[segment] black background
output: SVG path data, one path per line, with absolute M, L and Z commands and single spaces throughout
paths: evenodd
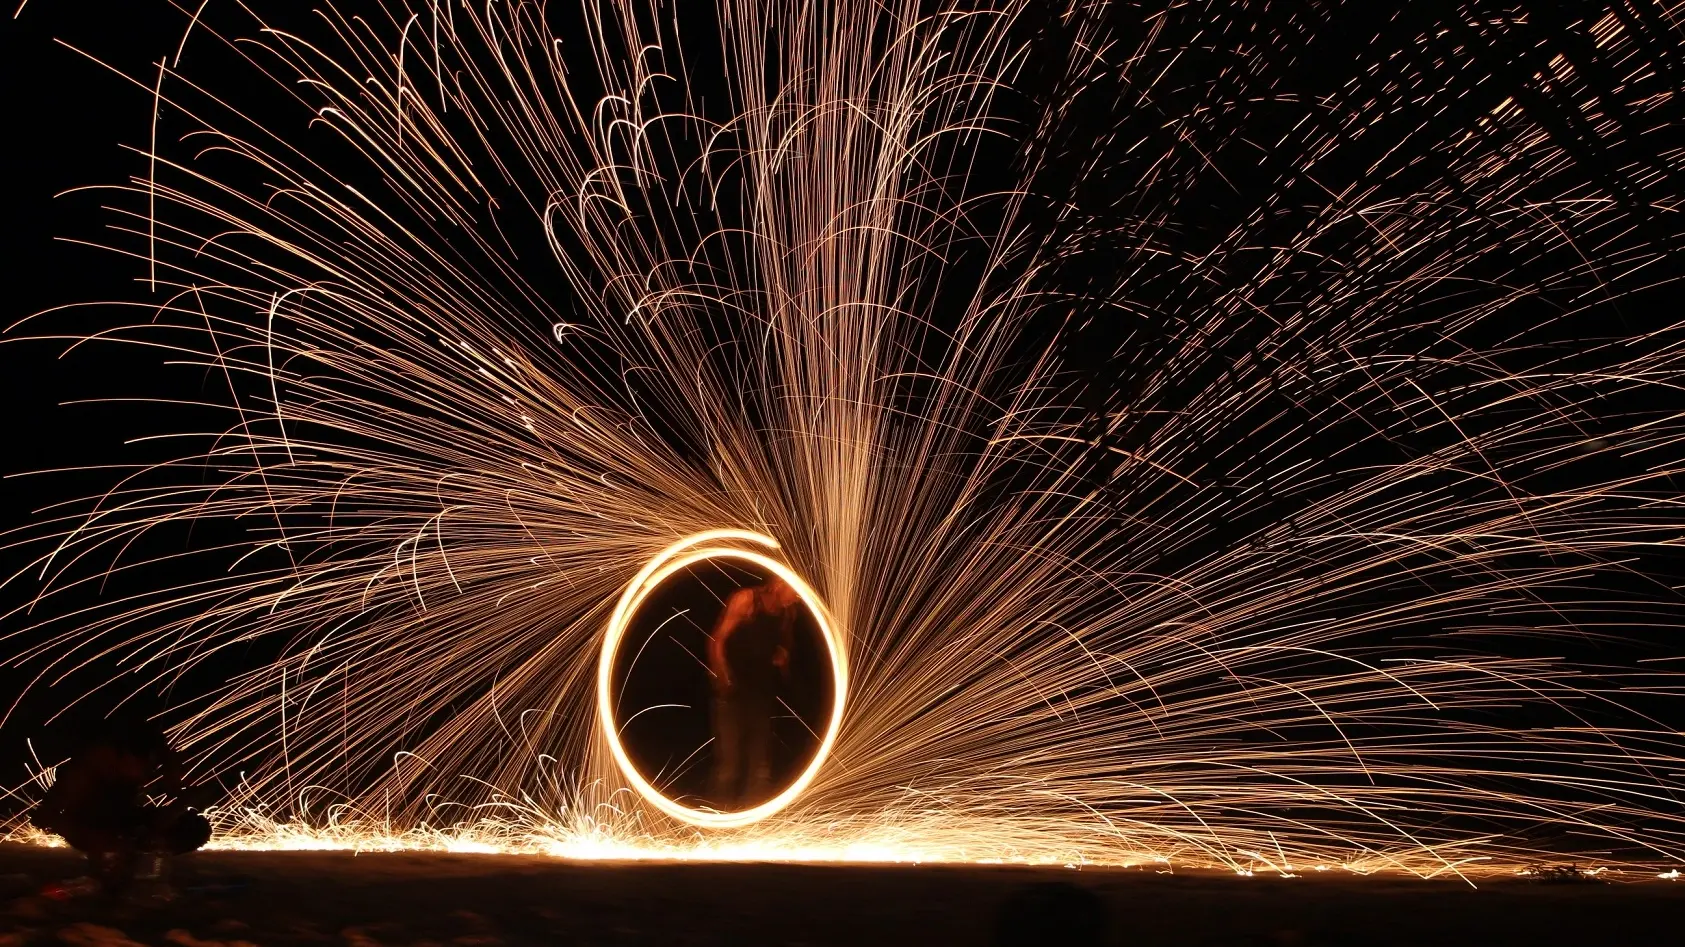
M 6 271 L 3 319 L 6 326 L 53 307 L 120 299 L 145 299 L 145 263 L 77 244 L 101 239 L 107 193 L 70 189 L 124 182 L 145 171 L 145 158 L 122 145 L 145 148 L 150 131 L 151 90 L 116 73 L 147 80 L 161 57 L 172 55 L 186 17 L 163 3 L 32 0 L 0 29 L 0 66 L 6 70 Z M 110 484 L 110 474 L 90 470 L 21 477 L 32 471 L 141 460 L 177 452 L 167 445 L 129 444 L 128 440 L 159 431 L 157 411 L 141 405 L 69 404 L 109 396 L 202 396 L 207 378 L 163 370 L 163 356 L 92 344 L 61 356 L 68 342 L 18 340 L 30 327 L 12 328 L 0 350 L 0 380 L 5 386 L 0 527 L 12 529 L 39 519 L 51 504 L 94 494 Z M 1415 30 L 1463 4 L 1411 3 L 1406 13 L 1345 4 L 1293 75 L 1307 96 L 1334 86 L 1383 53 L 1366 39 L 1395 32 L 1404 47 Z M 1467 109 L 1474 115 L 1523 87 L 1536 58 L 1571 31 L 1564 4 L 1539 4 L 1530 34 L 1459 48 L 1459 55 L 1489 59 L 1500 80 L 1469 91 Z M 1084 368 L 1079 399 L 1099 417 L 1135 395 L 1111 354 L 1125 332 L 1114 324 L 1095 323 L 1072 336 L 1066 355 Z M 0 734 L 0 785 L 22 781 L 22 738 L 39 734 L 41 721 L 110 672 L 95 666 L 45 689 L 35 689 Z M 1229 192 L 1189 193 L 1186 240 L 1198 242 L 1256 203 L 1276 170 L 1263 158 L 1251 166 L 1230 163 Z M 1585 179 L 1627 195 L 1627 178 L 1658 162 L 1676 142 L 1655 140 L 1607 154 L 1562 119 L 1552 128 L 1582 161 Z M 1609 665 L 1679 653 L 1670 615 L 1650 626 L 1640 617 L 1626 631 L 1634 647 L 1617 650 L 1606 642 L 1552 642 L 1552 651 Z M 1636 336 L 1679 318 L 1675 294 L 1663 288 L 1629 298 L 1615 310 L 1596 314 L 1607 330 Z M 1073 168 L 1103 150 L 1106 129 L 1135 119 L 1106 112 L 1104 90 L 1084 100 L 1085 115 L 1063 129 Z M 1074 255 L 1061 279 L 1076 292 L 1090 279 L 1104 279 L 1108 247 Z M 111 311 L 95 305 L 86 312 L 53 315 L 50 326 L 55 333 L 110 324 Z M 1677 558 L 1657 554 L 1637 570 L 1661 589 L 1679 585 Z M 1039 79 L 1033 63 L 1023 80 L 1021 108 L 1033 112 L 1038 96 L 1059 94 L 1054 78 Z M 1262 29 L 1290 29 L 1306 5 L 1253 9 Z M 2 667 L 0 695 L 15 695 L 33 676 L 34 668 Z M 1075 188 L 1079 202 L 1100 212 L 1114 199 L 1102 183 Z M 1639 216 L 1634 223 L 1663 245 L 1675 241 L 1676 224 Z M 0 606 L 9 611 L 25 603 L 34 583 L 22 580 L 0 590 Z M 1469 115 L 1426 116 L 1451 135 L 1468 124 Z M 1110 454 L 1097 453 L 1095 478 L 1106 481 Z M 23 552 L 7 551 L 7 576 L 26 562 Z M 1534 107 L 1547 126 L 1558 113 L 1547 100 Z M 265 658 L 254 651 L 225 657 L 230 666 Z M 1645 186 L 1677 194 L 1681 188 L 1665 177 Z M 120 687 L 78 712 L 91 713 L 122 692 Z M 27 620 L 13 613 L 0 634 L 15 632 Z M 1400 188 L 1430 171 L 1400 170 Z M 188 536 L 158 538 L 159 550 L 190 541 Z M 9 654 L 24 642 L 12 637 L 0 643 L 0 654 Z M 1657 62 L 1679 62 L 1678 50 L 1662 49 Z M 1660 703 L 1651 710 L 1665 718 L 1678 710 Z M 88 51 L 110 70 L 56 41 Z M 191 420 L 190 414 L 171 417 L 171 428 Z
M 160 359 L 95 344 L 64 355 L 68 342 L 19 340 L 33 330 L 19 321 L 54 307 L 144 297 L 144 268 L 77 241 L 99 241 L 106 219 L 99 208 L 111 196 L 89 186 L 119 184 L 145 171 L 145 159 L 123 145 L 146 147 L 150 133 L 151 94 L 64 44 L 74 46 L 125 73 L 138 76 L 165 54 L 181 25 L 150 3 L 37 2 L 0 22 L 0 61 L 6 88 L 5 286 L 2 318 L 8 331 L 0 349 L 0 384 L 4 384 L 3 440 L 0 462 L 0 528 L 13 529 L 49 514 L 51 507 L 110 487 L 109 474 L 65 469 L 133 460 L 144 451 L 124 446 L 129 439 L 156 432 L 144 407 L 70 402 L 133 394 L 158 372 Z M 44 691 L 37 688 L 0 731 L 0 784 L 15 785 L 25 776 L 21 740 L 40 736 L 40 722 L 84 688 L 81 678 Z M 8 705 L 39 668 L 2 667 L 0 689 Z M 36 584 L 28 578 L 0 590 L 0 602 L 7 611 L 27 604 Z M 110 319 L 97 307 L 85 314 L 69 313 L 49 331 L 56 333 Z M 8 576 L 28 565 L 24 550 L 8 549 L 2 558 Z M 13 614 L 0 634 L 17 632 L 29 616 Z M 11 654 L 25 642 L 13 637 L 0 644 L 0 653 Z

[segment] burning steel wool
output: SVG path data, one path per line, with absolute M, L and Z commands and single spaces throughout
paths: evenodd
M 1685 327 L 1671 298 L 1680 246 L 1681 6 L 1670 1 L 1529 14 L 1490 4 L 1409 4 L 1378 31 L 1355 2 L 1273 14 L 1261 2 L 1112 4 L 594 0 L 581 4 L 347 1 L 160 5 L 183 29 L 154 74 L 128 76 L 157 102 L 142 173 L 112 194 L 111 264 L 144 274 L 135 300 L 92 306 L 101 328 L 61 332 L 47 313 L 12 330 L 77 346 L 123 344 L 196 372 L 195 445 L 113 475 L 109 490 L 11 534 L 31 551 L 30 600 L 0 631 L 42 689 L 76 672 L 119 666 L 96 698 L 163 692 L 195 777 L 224 785 L 217 845 L 534 851 L 572 856 L 1191 864 L 1287 874 L 1328 866 L 1434 874 L 1506 871 L 1576 847 L 1602 865 L 1668 868 L 1685 856 L 1685 738 L 1655 715 L 1682 691 L 1673 654 L 1614 649 L 1629 630 L 1676 636 L 1685 612 L 1669 571 L 1684 533 Z M 689 744 L 642 764 L 622 738 L 631 718 L 706 721 L 706 608 L 640 612 L 674 575 L 700 583 L 778 579 L 794 592 L 828 702 L 789 716 L 813 737 L 773 796 L 736 807 L 678 794 L 710 751 Z M 653 662 L 662 647 L 703 696 L 621 706 L 616 662 Z M 671 638 L 621 654 L 630 629 L 671 617 Z

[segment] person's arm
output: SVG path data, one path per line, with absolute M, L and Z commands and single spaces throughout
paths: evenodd
M 83 775 L 85 764 L 76 757 L 57 765 L 54 772 L 55 778 L 40 802 L 31 814 L 31 820 L 37 828 L 50 832 L 57 832 L 61 830 L 66 813 L 74 810 L 86 795 L 86 780 Z
M 746 590 L 739 590 L 730 596 L 710 636 L 709 651 L 709 665 L 721 690 L 730 690 L 731 684 L 728 664 L 725 653 L 725 646 L 728 639 L 740 626 L 752 608 L 752 595 Z

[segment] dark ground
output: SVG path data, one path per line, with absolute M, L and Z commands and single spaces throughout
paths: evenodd
M 1530 945 L 1677 944 L 1685 929 L 1685 884 L 1670 882 L 1545 884 L 1503 879 L 1474 890 L 1461 883 L 1322 875 L 1291 879 L 1120 870 L 999 867 L 581 863 L 535 857 L 426 854 L 204 852 L 177 870 L 180 899 L 160 907 L 121 906 L 89 898 L 61 902 L 29 894 L 45 883 L 81 870 L 73 852 L 0 845 L 0 883 L 10 904 L 0 924 L 0 947 L 29 944 L 208 947 L 291 945 L 490 947 L 498 945 L 841 945 L 1062 943 L 1045 924 L 1029 939 L 1003 940 L 1003 933 L 1051 911 L 1066 919 L 1084 912 L 1082 894 L 1060 886 L 1073 885 L 1095 894 L 1109 916 L 1104 938 L 1074 942 L 1122 945 Z

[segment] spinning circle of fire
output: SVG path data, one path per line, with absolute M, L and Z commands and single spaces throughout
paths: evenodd
M 809 785 L 823 765 L 838 734 L 846 695 L 847 675 L 844 653 L 827 610 L 812 587 L 787 565 L 763 553 L 736 547 L 733 543 L 753 543 L 774 550 L 780 548 L 776 539 L 747 530 L 723 529 L 696 533 L 665 548 L 645 565 L 627 585 L 607 624 L 599 656 L 597 679 L 598 724 L 619 769 L 639 795 L 665 814 L 691 824 L 709 828 L 730 828 L 752 824 L 785 808 Z M 825 645 L 834 682 L 831 712 L 816 753 L 802 772 L 776 796 L 748 809 L 726 812 L 687 806 L 663 794 L 639 772 L 622 743 L 611 697 L 613 668 L 628 626 L 647 597 L 672 575 L 699 562 L 714 559 L 735 559 L 760 567 L 790 586 L 813 616 Z

